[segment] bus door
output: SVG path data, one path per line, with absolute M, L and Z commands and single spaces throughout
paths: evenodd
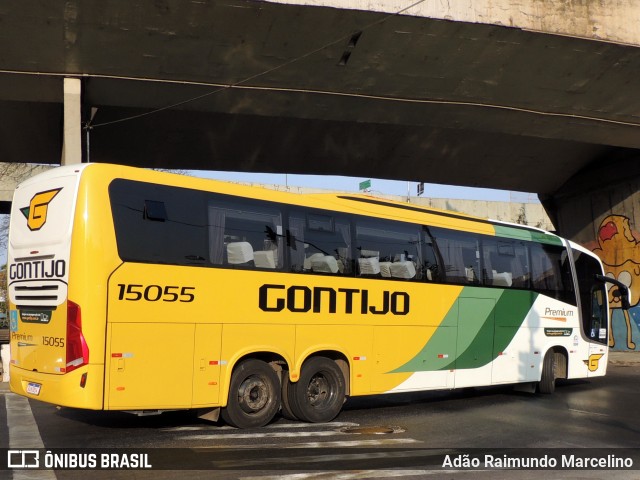
M 609 319 L 607 285 L 597 278 L 602 275 L 602 270 L 598 261 L 592 257 L 581 252 L 577 248 L 573 250 L 577 281 L 579 292 L 582 335 L 588 339 L 588 358 L 587 362 L 588 371 L 587 376 L 602 375 L 607 361 Z

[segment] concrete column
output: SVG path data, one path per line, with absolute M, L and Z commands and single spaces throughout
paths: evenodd
M 616 350 L 640 350 L 640 157 L 602 158 L 566 183 L 552 198 L 543 199 L 544 204 L 553 220 L 559 234 L 577 242 L 597 254 L 603 262 L 606 274 L 620 280 L 630 288 L 630 299 L 632 307 L 629 311 L 623 311 L 610 295 L 612 322 L 609 346 Z
M 74 78 L 64 78 L 64 116 L 63 147 L 62 152 L 61 165 L 77 164 L 82 162 L 82 144 L 81 89 L 81 83 L 80 79 Z

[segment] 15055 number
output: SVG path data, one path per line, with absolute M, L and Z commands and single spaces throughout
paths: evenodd
M 42 343 L 44 346 L 63 347 L 65 346 L 65 339 L 61 337 L 57 337 L 43 336 L 42 339 Z
M 143 300 L 153 302 L 157 301 L 170 302 L 179 302 L 187 303 L 195 301 L 195 287 L 179 286 L 170 286 L 150 285 L 146 286 L 137 284 L 118 284 L 119 291 L 118 300 L 137 301 Z

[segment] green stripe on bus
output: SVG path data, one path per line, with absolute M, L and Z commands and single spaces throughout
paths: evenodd
M 501 225 L 494 225 L 496 236 L 522 240 L 532 241 L 542 243 L 563 246 L 562 239 L 554 235 L 535 230 L 529 230 L 522 228 L 517 228 Z
M 434 334 L 420 352 L 408 362 L 390 373 L 479 368 L 488 364 L 500 355 L 513 339 L 537 297 L 538 293 L 521 290 L 483 289 L 475 287 L 465 287 Z

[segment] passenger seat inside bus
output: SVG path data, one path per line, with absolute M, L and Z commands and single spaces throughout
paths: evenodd
M 261 268 L 275 269 L 277 264 L 276 257 L 276 250 L 259 250 L 254 252 L 254 262 L 256 267 Z
M 379 260 L 380 251 L 360 249 L 360 257 L 358 260 L 360 275 L 377 275 L 381 273 L 381 268 Z
M 410 279 L 414 278 L 416 274 L 416 270 L 415 266 L 413 262 L 408 260 L 391 263 L 390 268 L 391 277 L 405 279 Z
M 245 242 L 232 242 L 227 244 L 227 260 L 229 264 L 234 265 L 238 265 L 245 264 L 249 262 L 254 260 L 254 252 L 252 247 L 249 242 L 243 241 Z
M 336 273 L 339 271 L 339 267 L 336 258 L 330 255 L 321 255 L 316 257 L 311 260 L 311 268 L 313 272 L 328 273 Z

